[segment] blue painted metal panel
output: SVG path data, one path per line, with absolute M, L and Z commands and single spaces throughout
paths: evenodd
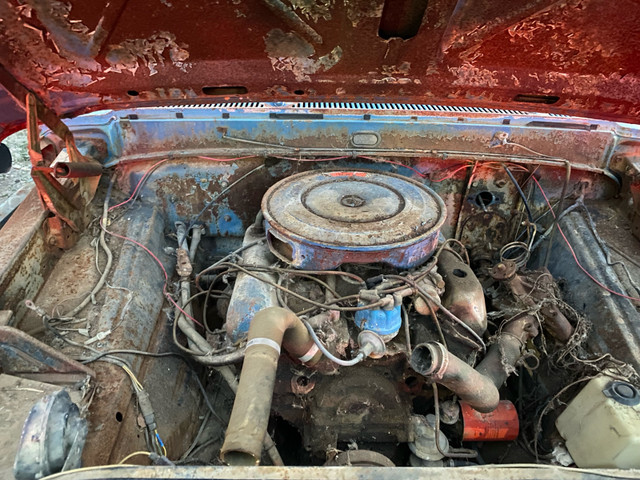
M 323 111 L 320 117 L 274 118 L 273 114 L 301 114 L 317 112 L 312 105 L 303 103 L 290 105 L 262 104 L 258 107 L 234 108 L 232 104 L 216 104 L 199 106 L 131 109 L 79 117 L 65 121 L 78 137 L 100 137 L 107 143 L 109 155 L 105 163 L 109 165 L 132 159 L 156 158 L 160 155 L 183 156 L 206 155 L 219 150 L 236 151 L 256 149 L 256 145 L 241 143 L 228 137 L 268 142 L 283 155 L 297 155 L 303 151 L 283 147 L 338 147 L 343 149 L 356 148 L 349 144 L 349 139 L 355 132 L 374 131 L 381 137 L 381 143 L 375 148 L 392 149 L 398 154 L 419 147 L 427 151 L 431 149 L 477 151 L 488 150 L 489 141 L 496 131 L 508 132 L 512 138 L 535 138 L 545 141 L 547 155 L 559 155 L 562 151 L 568 159 L 603 166 L 607 164 L 611 144 L 618 131 L 623 135 L 639 136 L 639 130 L 611 122 L 504 110 L 478 109 L 467 112 L 461 108 L 452 108 L 442 111 L 424 106 L 416 106 L 407 112 L 391 112 L 384 109 L 385 105 L 365 104 L 366 115 L 338 104 L 330 111 Z M 572 142 L 575 148 L 568 153 L 562 136 L 563 130 L 573 136 L 589 138 L 589 142 L 580 141 Z M 336 136 L 347 139 L 342 144 L 323 143 L 322 139 Z M 563 125 L 579 126 L 580 130 L 567 130 Z M 315 108 L 328 108 L 323 104 L 318 104 Z M 360 149 L 357 153 L 366 153 L 366 149 Z M 595 137 L 601 137 L 599 141 L 593 142 Z

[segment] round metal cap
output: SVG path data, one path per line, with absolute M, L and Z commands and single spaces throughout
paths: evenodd
M 267 231 L 277 242 L 285 242 L 285 246 L 271 244 L 275 254 L 293 264 L 304 264 L 306 258 L 319 256 L 313 247 L 325 248 L 331 251 L 372 252 L 386 252 L 399 248 L 407 248 L 425 241 L 435 244 L 440 229 L 446 218 L 445 206 L 441 198 L 429 188 L 411 179 L 394 174 L 370 171 L 312 171 L 291 176 L 279 182 L 270 188 L 263 199 L 262 206 Z M 341 261 L 338 254 L 333 256 L 335 266 L 350 260 L 356 263 L 383 261 L 393 264 L 384 254 Z M 417 253 L 426 260 L 434 250 L 430 247 Z M 296 260 L 295 254 L 306 256 Z M 309 262 L 317 266 L 319 262 Z M 322 253 L 331 256 L 330 252 Z

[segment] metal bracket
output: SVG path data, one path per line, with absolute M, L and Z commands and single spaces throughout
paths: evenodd
M 84 227 L 84 210 L 94 197 L 103 169 L 100 163 L 82 155 L 77 148 L 73 135 L 66 125 L 56 116 L 52 114 L 32 93 L 27 93 L 26 98 L 28 150 L 32 165 L 31 175 L 38 191 L 43 206 L 53 214 L 47 221 L 48 244 L 62 248 L 70 248 L 75 242 L 75 237 Z M 43 123 L 65 143 L 69 162 L 61 162 L 59 158 L 53 166 L 45 160 L 40 145 L 39 119 L 44 119 Z M 59 178 L 66 179 L 61 182 Z
M 43 343 L 18 329 L 2 325 L 0 329 L 0 366 L 4 373 L 49 383 L 62 384 L 71 384 L 84 380 L 87 376 L 95 378 L 95 373 L 88 367 L 68 357 L 59 351 Z

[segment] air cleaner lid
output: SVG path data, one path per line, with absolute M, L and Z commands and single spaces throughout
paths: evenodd
M 277 183 L 268 190 L 263 199 L 262 207 L 267 229 L 281 241 L 287 242 L 294 251 L 299 242 L 336 250 L 348 250 L 356 252 L 385 251 L 391 249 L 410 246 L 437 235 L 446 217 L 444 202 L 432 190 L 413 180 L 395 174 L 367 171 L 312 171 L 291 176 Z M 427 259 L 432 251 L 422 251 Z

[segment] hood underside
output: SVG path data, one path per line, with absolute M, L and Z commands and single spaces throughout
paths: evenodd
M 57 115 L 70 116 L 98 109 L 132 106 L 211 102 L 212 98 L 239 101 L 375 101 L 508 108 L 634 122 L 640 108 L 640 26 L 640 9 L 636 0 L 620 0 L 614 3 L 603 0 L 532 0 L 516 2 L 481 0 L 221 0 L 217 2 L 162 0 L 110 0 L 94 1 L 2 0 L 0 7 L 0 105 L 0 138 L 23 126 L 25 113 L 20 106 L 28 89 Z

